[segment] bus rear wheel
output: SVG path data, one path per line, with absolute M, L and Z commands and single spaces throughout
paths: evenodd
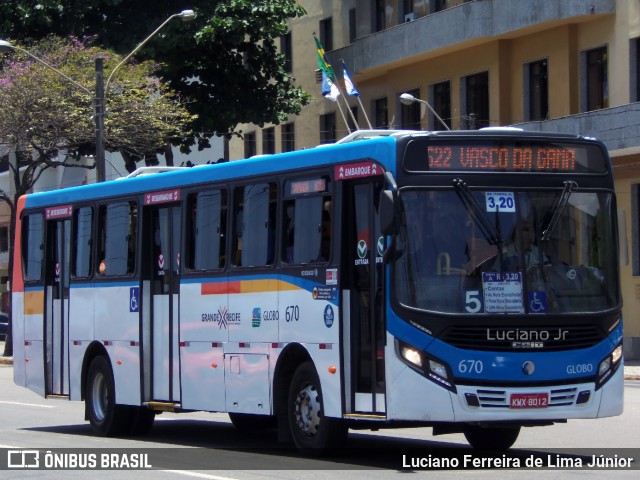
M 337 449 L 346 442 L 348 431 L 346 424 L 338 419 L 324 417 L 321 388 L 318 375 L 312 363 L 306 361 L 298 367 L 294 374 L 290 385 L 287 406 L 289 426 L 294 444 L 299 450 L 308 455 L 315 456 L 320 456 L 326 453 L 330 449 Z
M 501 451 L 509 449 L 517 440 L 521 427 L 491 427 L 467 426 L 464 430 L 465 437 L 471 446 L 477 449 L 492 450 L 496 450 Z
M 131 411 L 124 406 L 116 405 L 115 400 L 115 384 L 112 371 L 108 359 L 101 355 L 94 358 L 89 366 L 85 396 L 85 403 L 88 416 L 93 431 L 100 436 L 113 436 L 123 433 L 130 416 Z

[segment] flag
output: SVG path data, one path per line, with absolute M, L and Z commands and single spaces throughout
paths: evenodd
M 317 49 L 318 61 L 318 68 L 324 73 L 326 73 L 327 77 L 332 81 L 330 82 L 335 82 L 335 75 L 333 70 L 331 66 L 327 61 L 323 46 L 318 38 L 314 34 L 314 38 L 316 45 Z
M 338 87 L 333 83 L 327 74 L 323 70 L 322 75 L 322 95 L 327 98 L 335 102 L 340 94 Z
M 359 97 L 359 93 L 355 87 L 353 82 L 347 70 L 346 65 L 343 60 L 342 64 L 343 68 L 343 78 L 345 86 L 346 91 L 347 95 Z

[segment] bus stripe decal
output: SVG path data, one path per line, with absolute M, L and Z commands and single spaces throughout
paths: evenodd
M 284 291 L 300 290 L 300 287 L 280 280 L 270 280 L 253 280 L 233 281 L 209 282 L 201 284 L 201 295 L 224 294 L 257 293 Z
M 42 315 L 44 312 L 44 290 L 36 290 L 34 291 L 26 291 L 24 294 L 23 313 L 26 315 Z

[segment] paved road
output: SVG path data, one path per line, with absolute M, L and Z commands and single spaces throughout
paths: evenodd
M 164 470 L 144 471 L 113 471 L 91 472 L 91 478 L 104 478 L 121 480 L 201 478 L 215 480 L 238 479 L 312 479 L 371 480 L 393 477 L 434 479 L 451 477 L 490 480 L 509 478 L 520 479 L 525 472 L 500 468 L 457 470 L 439 469 L 428 471 L 403 469 L 403 463 L 409 464 L 415 459 L 421 462 L 473 454 L 462 435 L 432 436 L 431 429 L 423 428 L 350 433 L 349 449 L 329 459 L 309 459 L 277 444 L 274 430 L 245 433 L 237 431 L 223 414 L 194 413 L 186 414 L 161 414 L 150 436 L 137 439 L 102 438 L 93 436 L 84 417 L 83 403 L 42 399 L 31 391 L 13 385 L 11 366 L 0 366 L 0 455 L 6 455 L 6 449 L 69 449 L 64 452 L 104 452 L 108 449 L 124 449 L 128 452 L 140 453 L 151 452 L 151 464 Z M 619 417 L 596 420 L 576 420 L 550 427 L 524 429 L 513 451 L 522 463 L 555 454 L 563 448 L 580 448 L 578 455 L 602 454 L 640 457 L 640 382 L 630 381 L 625 384 L 625 413 Z M 0 479 L 52 479 L 60 476 L 86 478 L 87 472 L 70 471 L 66 472 L 7 470 L 0 472 Z M 616 471 L 583 470 L 578 474 L 595 478 L 638 478 L 638 470 L 623 469 Z M 527 479 L 552 478 L 575 476 L 578 472 L 532 469 L 526 471 Z

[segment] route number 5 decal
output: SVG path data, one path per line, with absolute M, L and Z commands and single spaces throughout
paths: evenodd
M 481 292 L 478 290 L 466 290 L 465 303 L 465 309 L 467 313 L 480 313 L 482 310 Z

